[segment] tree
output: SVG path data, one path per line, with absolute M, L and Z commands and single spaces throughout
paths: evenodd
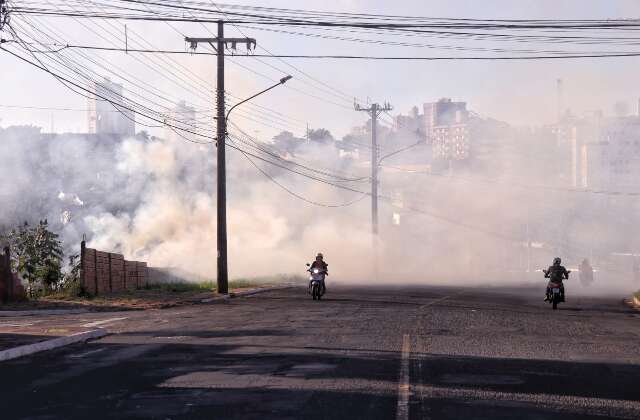
M 329 130 L 322 128 L 314 129 L 309 130 L 308 135 L 310 141 L 312 141 L 324 144 L 331 143 L 335 141 L 334 137 L 332 135 Z
M 58 235 L 49 230 L 47 219 L 40 221 L 36 227 L 30 227 L 27 222 L 18 228 L 13 230 L 4 238 L 11 248 L 12 252 L 14 268 L 27 281 L 29 296 L 33 297 L 45 291 L 50 291 L 56 289 L 62 280 L 62 266 L 63 252 L 62 245 Z
M 273 137 L 274 144 L 278 150 L 282 151 L 286 153 L 293 154 L 300 145 L 304 144 L 305 139 L 295 137 L 294 134 L 288 131 L 283 131 L 277 135 Z
M 50 290 L 55 289 L 62 279 L 62 275 L 61 268 L 63 256 L 62 244 L 59 239 L 59 235 L 49 230 L 47 219 L 40 221 L 39 225 L 35 228 L 35 236 L 37 255 L 37 273 L 36 277 L 41 280 L 46 290 Z
M 363 145 L 367 145 L 370 141 L 370 137 L 365 135 L 359 134 L 348 134 L 342 137 L 342 141 L 337 143 L 342 150 L 348 151 L 352 151 L 358 149 L 362 149 Z

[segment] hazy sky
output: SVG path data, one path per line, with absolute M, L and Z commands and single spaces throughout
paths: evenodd
M 469 102 L 469 108 L 480 114 L 519 124 L 539 124 L 552 122 L 556 114 L 555 80 L 562 77 L 565 88 L 565 105 L 578 113 L 599 109 L 611 114 L 615 101 L 626 101 L 634 113 L 640 92 L 638 85 L 638 57 L 555 61 L 489 61 L 397 62 L 290 59 L 286 62 L 350 97 L 368 98 L 381 102 L 387 100 L 395 106 L 395 112 L 406 113 L 411 107 L 446 96 Z M 366 115 L 350 110 L 351 101 L 306 78 L 285 63 L 272 59 L 263 60 L 281 70 L 272 68 L 251 58 L 235 58 L 261 76 L 228 61 L 227 90 L 242 98 L 272 83 L 264 76 L 276 79 L 290 72 L 294 77 L 287 88 L 279 87 L 254 102 L 286 115 L 286 119 L 274 117 L 264 121 L 255 107 L 241 109 L 234 120 L 250 132 L 266 138 L 285 128 L 302 135 L 307 121 L 311 127 L 326 127 L 340 137 L 352 126 L 363 123 Z M 378 0 L 353 0 L 331 3 L 318 1 L 266 0 L 250 4 L 276 7 L 438 17 L 508 18 L 640 18 L 640 1 L 589 0 L 499 1 L 452 0 L 434 1 L 415 0 L 394 2 Z M 6 105 L 86 109 L 86 99 L 71 92 L 51 77 L 18 61 L 7 54 L 0 54 L 2 73 L 2 89 L 0 93 L 0 125 L 35 124 L 49 129 L 53 121 L 56 131 L 84 131 L 86 127 L 86 112 L 7 108 Z M 371 45 L 287 35 L 243 28 L 244 33 L 257 39 L 259 45 L 274 53 L 290 54 L 346 54 L 442 56 L 456 53 L 448 50 Z M 136 60 L 149 60 L 148 54 L 91 53 L 92 57 L 101 57 L 177 98 L 183 98 L 201 108 L 214 105 L 152 71 Z M 122 24 L 84 21 L 85 28 L 77 21 L 55 18 L 39 18 L 30 22 L 39 27 L 44 23 L 62 33 L 69 43 L 107 45 L 115 39 L 104 31 L 109 30 L 121 37 L 124 32 Z M 185 49 L 180 33 L 195 36 L 211 36 L 201 25 L 175 25 L 175 30 L 163 24 L 128 23 L 130 45 L 136 41 L 136 34 L 158 49 Z M 215 64 L 213 57 L 171 56 L 175 60 L 187 67 L 213 87 Z M 437 41 L 444 45 L 502 47 L 506 45 L 449 40 Z M 212 96 L 201 85 L 191 87 L 202 95 Z M 13 22 L 24 27 L 27 23 L 16 15 Z M 256 116 L 260 123 L 249 121 L 246 117 Z M 124 82 L 126 89 L 136 91 L 135 87 Z M 227 34 L 238 35 L 230 26 Z M 509 47 L 530 48 L 530 44 Z M 414 42 L 433 42 L 429 39 L 422 39 Z

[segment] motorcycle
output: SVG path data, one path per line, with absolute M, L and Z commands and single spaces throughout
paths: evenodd
M 318 268 L 309 268 L 307 271 L 311 273 L 310 278 L 310 292 L 312 296 L 313 300 L 320 300 L 323 294 L 324 294 L 323 285 L 327 272 Z M 309 267 L 310 267 L 310 264 L 305 264 Z
M 556 311 L 558 304 L 565 301 L 564 297 L 564 293 L 562 291 L 562 283 L 555 282 L 550 280 L 547 287 L 548 289 L 548 302 L 552 305 L 552 309 Z M 548 275 L 548 270 L 543 270 L 546 278 Z M 568 270 L 567 275 L 568 280 L 568 274 L 572 272 Z

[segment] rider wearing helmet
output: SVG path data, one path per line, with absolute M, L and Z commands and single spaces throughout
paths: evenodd
M 329 275 L 327 270 L 328 264 L 324 261 L 323 256 L 321 252 L 317 253 L 316 257 L 313 263 L 311 264 L 310 269 L 311 270 L 315 268 L 325 271 L 325 275 Z M 322 289 L 322 294 L 326 293 L 326 288 L 324 280 L 322 283 L 323 291 Z M 311 281 L 309 284 L 309 289 L 311 285 Z
M 561 257 L 556 257 L 553 261 L 553 265 L 546 270 L 542 270 L 545 274 L 545 278 L 549 278 L 551 282 L 556 283 L 560 285 L 561 299 L 564 302 L 564 289 L 563 280 L 568 279 L 569 273 L 565 267 L 561 265 Z M 550 288 L 547 284 L 545 299 L 547 302 L 550 298 Z

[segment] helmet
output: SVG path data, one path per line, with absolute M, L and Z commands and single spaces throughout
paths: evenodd
M 317 252 L 316 258 L 323 258 L 323 254 L 319 252 L 318 254 Z
M 553 264 L 556 265 L 560 265 L 561 263 L 561 259 L 560 257 L 556 257 L 555 259 L 554 257 Z

